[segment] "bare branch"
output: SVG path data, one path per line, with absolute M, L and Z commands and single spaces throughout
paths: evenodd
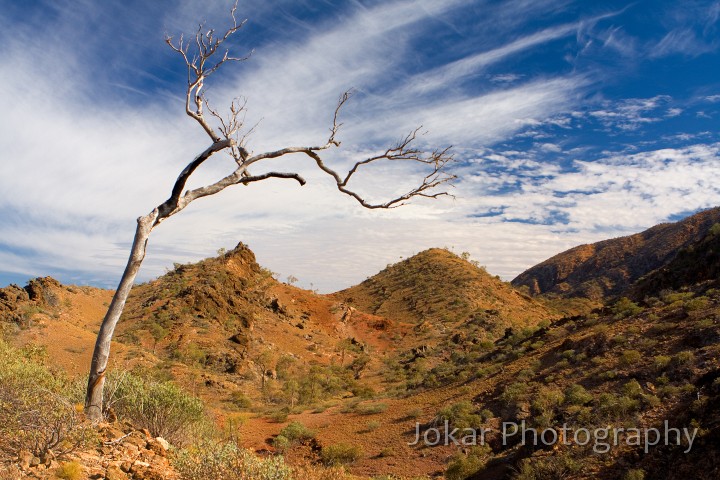
M 190 177 L 198 167 L 215 153 L 232 145 L 230 140 L 219 141 L 214 143 L 199 155 L 190 163 L 183 170 L 176 181 L 172 190 L 170 198 L 158 207 L 159 216 L 156 222 L 159 223 L 166 217 L 171 215 L 177 208 L 179 199 L 184 188 L 187 182 Z
M 437 188 L 445 184 L 450 185 L 456 176 L 446 172 L 446 169 L 453 159 L 453 155 L 449 154 L 450 147 L 440 150 L 436 150 L 425 156 L 422 151 L 409 146 L 415 139 L 418 128 L 406 137 L 396 146 L 387 150 L 382 154 L 355 163 L 342 180 L 338 172 L 327 166 L 315 151 L 309 151 L 304 152 L 314 160 L 320 169 L 329 174 L 335 180 L 338 190 L 356 199 L 363 207 L 371 209 L 383 209 L 392 208 L 406 204 L 413 197 L 437 198 L 441 196 L 451 196 L 447 191 L 432 192 Z M 410 161 L 430 165 L 432 169 L 423 179 L 420 185 L 402 195 L 382 203 L 372 203 L 367 201 L 358 193 L 347 187 L 350 180 L 360 167 L 382 160 L 395 161 L 399 160 Z
M 203 89 L 206 78 L 227 62 L 242 61 L 248 57 L 232 57 L 227 49 L 219 57 L 215 55 L 227 40 L 244 25 L 244 21 L 238 22 L 235 15 L 237 0 L 230 13 L 233 25 L 222 36 L 216 35 L 214 30 L 205 30 L 203 23 L 199 25 L 194 41 L 188 41 L 181 35 L 175 43 L 170 35 L 165 38 L 166 43 L 181 56 L 186 65 L 188 78 L 185 99 L 186 114 L 196 121 L 211 138 L 212 144 L 185 166 L 175 182 L 169 198 L 146 215 L 138 218 L 136 230 L 127 264 L 100 328 L 92 357 L 85 404 L 88 417 L 95 422 L 102 418 L 103 390 L 112 337 L 135 279 L 146 254 L 147 243 L 152 230 L 166 219 L 184 209 L 194 200 L 215 194 L 232 185 L 253 183 L 273 178 L 296 180 L 302 187 L 306 182 L 300 174 L 273 171 L 253 176 L 248 171 L 249 166 L 257 162 L 299 153 L 311 158 L 321 170 L 333 178 L 339 191 L 353 198 L 366 208 L 373 209 L 398 207 L 416 197 L 435 198 L 449 194 L 437 188 L 451 183 L 456 177 L 446 171 L 452 157 L 447 148 L 426 153 L 414 146 L 419 130 L 412 131 L 394 146 L 377 155 L 357 162 L 343 175 L 323 162 L 320 153 L 331 148 L 340 146 L 337 135 L 342 124 L 338 121 L 341 109 L 353 94 L 349 90 L 341 95 L 334 113 L 329 137 L 324 145 L 290 147 L 254 155 L 246 149 L 245 142 L 255 126 L 244 132 L 245 100 L 233 99 L 226 117 L 210 106 Z M 365 166 L 382 161 L 408 161 L 418 163 L 430 169 L 419 184 L 404 194 L 383 203 L 372 203 L 348 186 L 354 175 Z M 197 169 L 214 154 L 223 150 L 228 152 L 237 164 L 232 173 L 211 184 L 183 192 L 190 178 Z M 208 121 L 203 106 L 209 113 L 210 120 L 217 121 L 219 134 Z
M 188 73 L 188 85 L 186 91 L 186 114 L 198 122 L 214 142 L 220 141 L 222 137 L 216 133 L 203 114 L 203 96 L 201 92 L 205 79 L 213 73 L 226 62 L 246 60 L 250 55 L 242 57 L 231 56 L 227 48 L 220 59 L 208 67 L 208 63 L 215 55 L 224 42 L 232 35 L 245 25 L 246 20 L 238 22 L 235 15 L 237 8 L 237 0 L 231 10 L 232 26 L 220 37 L 216 36 L 214 29 L 204 30 L 204 24 L 199 25 L 195 35 L 192 59 L 189 57 L 190 43 L 185 43 L 182 34 L 175 45 L 171 36 L 166 35 L 165 40 L 169 47 L 181 55 L 187 67 Z M 221 122 L 221 131 L 225 139 L 237 133 L 242 124 L 236 129 L 229 127 Z M 234 132 L 230 134 L 222 132 L 223 129 Z M 222 120 L 221 115 L 213 114 L 217 118 Z M 231 117 L 239 115 L 231 111 Z M 227 122 L 233 124 L 233 127 L 237 126 L 235 122 Z
M 340 142 L 335 140 L 335 136 L 342 125 L 342 123 L 338 123 L 339 114 L 341 109 L 347 101 L 351 98 L 353 94 L 353 90 L 346 90 L 341 96 L 335 109 L 333 117 L 333 124 L 331 130 L 331 134 L 328 140 L 327 144 L 332 144 L 336 146 L 340 146 Z
M 254 182 L 261 181 L 270 178 L 295 179 L 300 185 L 300 186 L 304 186 L 307 182 L 303 177 L 296 173 L 276 172 L 270 172 L 255 176 L 249 176 L 241 179 L 238 183 L 247 184 Z

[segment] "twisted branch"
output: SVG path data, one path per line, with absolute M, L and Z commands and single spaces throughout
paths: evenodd
M 349 91 L 342 94 L 335 109 L 328 139 L 324 145 L 291 147 L 253 155 L 245 148 L 245 141 L 254 128 L 244 130 L 245 101 L 238 99 L 233 100 L 225 117 L 211 107 L 204 95 L 204 80 L 226 62 L 243 61 L 249 57 L 233 57 L 226 49 L 220 59 L 211 63 L 224 43 L 244 25 L 245 21 L 238 22 L 235 16 L 237 1 L 231 10 L 232 26 L 221 36 L 216 36 L 214 30 L 203 31 L 204 24 L 199 26 L 193 42 L 186 42 L 181 34 L 176 44 L 171 37 L 166 36 L 166 43 L 184 59 L 188 76 L 185 103 L 186 114 L 196 121 L 211 138 L 212 143 L 183 168 L 174 184 L 169 198 L 146 215 L 139 218 L 128 262 L 100 328 L 93 355 L 88 382 L 85 407 L 88 418 L 98 422 L 102 417 L 103 392 L 112 336 L 145 255 L 149 236 L 154 227 L 171 216 L 179 212 L 196 199 L 215 194 L 232 185 L 242 184 L 246 185 L 272 178 L 296 180 L 302 187 L 307 181 L 296 172 L 272 172 L 252 176 L 247 168 L 256 163 L 298 153 L 310 157 L 321 170 L 333 178 L 339 191 L 357 200 L 363 207 L 371 209 L 392 208 L 403 205 L 415 197 L 437 198 L 449 193 L 435 189 L 451 183 L 456 177 L 446 171 L 452 157 L 448 148 L 436 150 L 428 154 L 413 146 L 420 129 L 415 129 L 393 146 L 380 154 L 355 163 L 344 175 L 325 164 L 320 155 L 324 150 L 341 146 L 336 137 L 342 125 L 339 121 L 340 110 L 353 94 Z M 363 167 L 381 161 L 410 161 L 429 167 L 429 171 L 418 185 L 402 195 L 381 203 L 371 203 L 348 186 L 354 175 Z M 237 164 L 232 173 L 211 184 L 183 192 L 191 175 L 216 152 L 227 151 Z M 219 124 L 215 129 L 207 120 L 203 106 Z

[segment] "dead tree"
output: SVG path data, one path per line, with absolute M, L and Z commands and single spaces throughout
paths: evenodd
M 249 173 L 250 167 L 260 162 L 267 162 L 290 154 L 300 154 L 308 157 L 321 170 L 330 176 L 341 193 L 349 195 L 367 209 L 385 209 L 397 207 L 416 197 L 436 198 L 449 193 L 437 190 L 455 178 L 445 170 L 452 158 L 448 148 L 425 153 L 413 145 L 420 129 L 412 131 L 395 145 L 377 155 L 357 162 L 346 172 L 341 174 L 323 161 L 320 152 L 341 146 L 336 137 L 341 124 L 338 117 L 341 109 L 351 96 L 348 91 L 341 96 L 335 110 L 328 139 L 324 144 L 316 146 L 293 146 L 253 155 L 245 146 L 251 129 L 244 128 L 244 103 L 238 99 L 232 101 L 225 117 L 209 106 L 203 87 L 208 78 L 226 63 L 243 61 L 248 58 L 232 56 L 223 44 L 246 23 L 236 21 L 236 5 L 231 10 L 232 26 L 221 36 L 201 25 L 190 42 L 181 37 L 175 42 L 169 35 L 165 41 L 183 60 L 187 66 L 188 78 L 185 100 L 185 111 L 208 135 L 211 143 L 182 170 L 173 187 L 169 198 L 146 215 L 137 219 L 137 226 L 128 261 L 115 294 L 100 327 L 91 363 L 85 403 L 86 415 L 95 422 L 102 418 L 103 387 L 113 333 L 144 257 L 149 236 L 152 230 L 165 220 L 181 211 L 195 200 L 218 193 L 232 185 L 245 185 L 273 178 L 295 180 L 302 186 L 307 182 L 299 173 L 272 171 L 256 175 Z M 427 170 L 417 186 L 402 195 L 382 203 L 371 203 L 349 186 L 355 174 L 364 167 L 382 161 L 406 161 L 423 165 Z M 195 189 L 185 190 L 186 184 L 193 173 L 211 156 L 221 151 L 228 152 L 236 164 L 235 171 L 214 183 Z

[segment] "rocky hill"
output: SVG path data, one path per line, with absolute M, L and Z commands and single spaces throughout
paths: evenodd
M 720 221 L 720 207 L 701 212 L 675 223 L 660 224 L 637 234 L 579 246 L 561 253 L 527 270 L 511 281 L 515 287 L 526 287 L 532 295 L 551 293 L 566 296 L 575 296 L 598 299 L 619 294 L 641 277 L 667 264 L 675 258 L 679 251 L 704 238 L 712 227 Z
M 680 250 L 672 261 L 660 268 L 639 279 L 632 287 L 629 292 L 629 296 L 640 299 L 657 294 L 665 290 L 677 290 L 689 285 L 700 284 L 707 284 L 713 287 L 720 286 L 720 223 L 712 227 L 704 238 Z
M 162 277 L 134 288 L 114 341 L 108 379 L 109 423 L 98 428 L 83 423 L 81 409 L 83 380 L 99 323 L 112 291 L 62 285 L 48 277 L 0 290 L 0 385 L 0 404 L 12 407 L 0 409 L 0 478 L 202 478 L 307 480 L 364 478 L 535 479 L 655 479 L 718 478 L 720 461 L 720 306 L 717 211 L 709 211 L 677 224 L 662 225 L 643 233 L 635 241 L 614 239 L 638 255 L 628 255 L 632 268 L 616 262 L 615 269 L 635 270 L 639 255 L 653 243 L 703 233 L 636 283 L 634 300 L 603 298 L 604 306 L 582 316 L 555 313 L 568 300 L 526 296 L 471 262 L 442 249 L 431 249 L 393 265 L 357 286 L 331 295 L 319 295 L 276 281 L 245 245 L 195 264 L 177 266 Z M 672 428 L 698 429 L 692 442 L 644 447 L 621 433 L 619 443 L 600 454 L 593 450 L 600 439 L 582 447 L 571 434 L 580 429 L 666 428 L 665 419 Z M 416 432 L 443 435 L 445 426 L 488 430 L 484 445 L 415 445 Z M 539 432 L 569 426 L 562 443 L 523 445 L 518 436 L 504 443 L 501 434 L 503 422 L 522 422 Z M 599 256 L 582 260 L 602 267 L 610 247 L 595 247 Z M 55 445 L 56 432 L 66 437 Z
M 510 285 L 489 273 L 483 268 L 444 249 L 432 248 L 392 265 L 358 285 L 333 294 L 334 298 L 352 305 L 361 310 L 392 319 L 417 325 L 444 325 L 448 328 L 482 317 L 483 329 L 491 336 L 502 335 L 509 326 L 524 327 L 558 316 L 553 310 L 518 291 Z

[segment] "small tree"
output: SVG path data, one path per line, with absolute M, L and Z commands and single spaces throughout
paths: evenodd
M 152 230 L 166 219 L 181 211 L 195 200 L 218 193 L 232 185 L 245 185 L 273 178 L 296 180 L 302 187 L 307 181 L 297 173 L 271 171 L 256 175 L 249 173 L 250 166 L 293 154 L 300 154 L 310 158 L 321 171 L 329 175 L 340 192 L 353 198 L 367 209 L 385 209 L 401 206 L 414 197 L 436 198 L 449 193 L 436 189 L 456 178 L 445 171 L 452 158 L 447 147 L 427 153 L 413 146 L 420 129 L 416 129 L 403 138 L 395 145 L 376 155 L 354 163 L 348 171 L 342 174 L 326 164 L 320 156 L 321 152 L 341 146 L 336 136 L 341 125 L 338 120 L 341 108 L 351 97 L 350 91 L 342 94 L 335 110 L 329 136 L 324 144 L 316 146 L 294 146 L 252 155 L 246 147 L 247 137 L 253 130 L 244 128 L 244 104 L 238 98 L 232 101 L 225 117 L 210 106 L 203 90 L 206 80 L 226 63 L 243 61 L 248 58 L 232 56 L 223 44 L 246 23 L 236 21 L 236 2 L 231 11 L 232 25 L 222 36 L 200 24 L 192 42 L 185 41 L 182 35 L 177 41 L 168 36 L 165 41 L 184 61 L 189 74 L 185 98 L 185 112 L 209 135 L 211 143 L 182 170 L 173 187 L 169 198 L 146 215 L 138 218 L 136 230 L 128 261 L 117 289 L 101 325 L 95 346 L 89 376 L 85 405 L 87 416 L 96 421 L 102 418 L 103 387 L 113 333 L 144 257 L 149 236 Z M 364 167 L 380 161 L 407 161 L 420 164 L 429 169 L 418 185 L 402 195 L 381 203 L 374 203 L 365 199 L 349 185 L 355 174 Z M 208 158 L 221 151 L 229 152 L 237 166 L 232 173 L 209 185 L 185 191 L 185 187 L 190 177 Z

